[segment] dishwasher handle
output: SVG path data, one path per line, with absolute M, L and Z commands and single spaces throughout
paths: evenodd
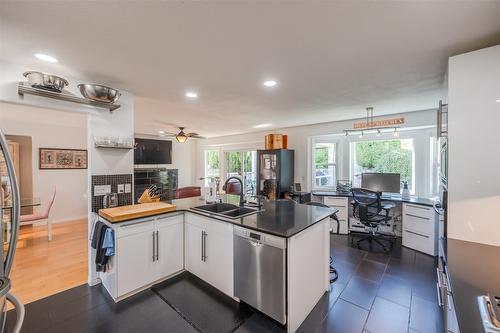
M 263 245 L 263 243 L 259 241 L 250 239 L 245 239 L 249 242 L 250 242 L 251 245 L 255 247 L 259 247 Z

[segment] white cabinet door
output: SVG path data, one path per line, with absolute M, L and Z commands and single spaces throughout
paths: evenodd
M 203 258 L 203 253 L 202 240 L 204 229 L 189 223 L 185 223 L 185 265 L 186 269 L 195 275 L 204 280 L 206 280 L 208 273 L 208 267 L 207 263 Z
M 206 281 L 231 297 L 233 297 L 233 226 L 228 223 L 222 228 L 217 228 L 217 232 L 208 226 L 205 239 L 206 249 L 206 263 L 208 263 L 209 274 Z
M 156 280 L 166 277 L 183 269 L 183 222 L 181 218 L 180 222 L 175 220 L 162 222 L 158 222 L 156 225 L 157 239 L 157 259 L 155 262 L 157 276 Z
M 144 286 L 153 281 L 156 275 L 155 270 L 155 262 L 153 262 L 153 245 L 154 231 L 153 224 L 141 226 L 137 233 L 129 233 L 122 237 L 117 238 L 116 250 L 117 268 L 117 295 L 121 296 Z

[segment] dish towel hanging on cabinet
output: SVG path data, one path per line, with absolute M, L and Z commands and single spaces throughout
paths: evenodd
M 99 272 L 106 272 L 106 269 L 109 258 L 115 254 L 114 245 L 114 234 L 113 230 L 100 221 L 97 221 L 94 227 L 91 244 L 92 248 L 96 249 L 96 259 L 95 257 L 96 270 Z

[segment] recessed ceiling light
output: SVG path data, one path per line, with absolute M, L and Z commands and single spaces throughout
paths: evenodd
M 259 124 L 252 127 L 254 128 L 263 128 L 272 126 L 272 124 L 266 123 L 262 124 Z
M 267 87 L 273 87 L 277 85 L 277 82 L 273 80 L 268 80 L 264 82 L 263 85 Z
M 58 61 L 57 59 L 49 55 L 38 53 L 34 56 L 40 60 L 52 63 L 57 63 Z
M 499 103 L 500 103 L 500 99 L 497 99 L 496 102 Z
M 186 91 L 185 96 L 189 98 L 193 98 L 193 99 L 198 97 L 198 94 L 194 92 L 190 91 L 188 92 L 187 93 Z

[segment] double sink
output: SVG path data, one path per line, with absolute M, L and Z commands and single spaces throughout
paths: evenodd
M 193 207 L 192 209 L 215 215 L 219 215 L 219 216 L 228 218 L 233 219 L 239 218 L 257 213 L 259 210 L 246 207 L 243 207 L 232 204 L 226 203 L 214 203 Z

